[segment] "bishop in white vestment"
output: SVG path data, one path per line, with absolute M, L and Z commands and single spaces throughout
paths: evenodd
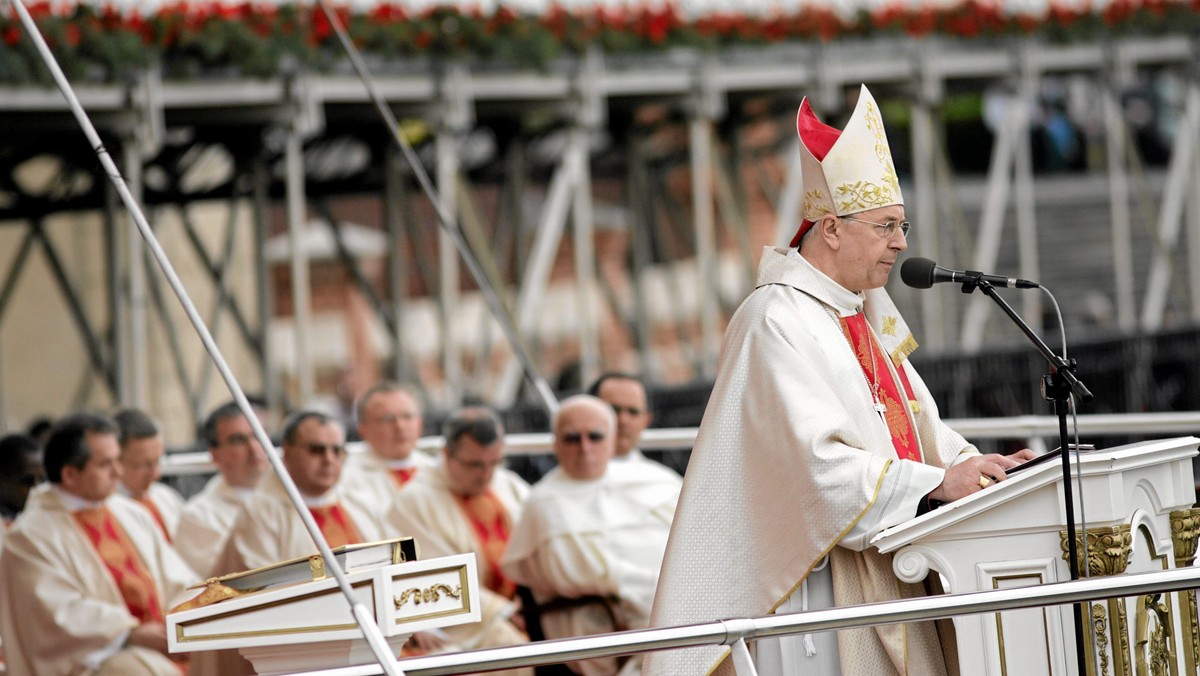
M 935 505 L 986 489 L 1017 460 L 979 453 L 940 419 L 931 396 L 907 358 L 917 345 L 883 288 L 899 254 L 907 248 L 908 224 L 877 105 L 864 86 L 844 132 L 819 123 L 805 100 L 798 119 L 805 192 L 804 221 L 789 249 L 764 249 L 756 289 L 732 317 L 723 344 L 718 373 L 687 472 L 655 601 L 652 626 L 669 626 L 803 609 L 805 596 L 841 606 L 924 595 L 923 585 L 903 584 L 891 570 L 891 556 L 868 547 L 873 535 Z M 758 643 L 758 661 L 764 675 L 815 673 L 937 675 L 955 669 L 932 622 L 848 630 L 811 642 L 798 637 Z M 655 653 L 646 659 L 647 675 L 686 676 L 733 672 L 728 648 L 704 647 Z

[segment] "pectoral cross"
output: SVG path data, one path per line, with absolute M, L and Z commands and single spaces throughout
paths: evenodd
M 887 420 L 886 416 L 887 408 L 883 403 L 876 400 L 873 407 L 876 412 L 880 415 L 882 421 L 883 421 L 886 427 L 887 424 Z

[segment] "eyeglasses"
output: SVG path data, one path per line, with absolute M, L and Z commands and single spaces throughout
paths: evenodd
M 606 437 L 605 432 L 595 431 L 590 431 L 585 434 L 578 432 L 567 432 L 562 435 L 562 439 L 565 443 L 574 444 L 581 443 L 585 436 L 591 442 L 598 442 L 603 441 Z
M 501 459 L 493 461 L 474 460 L 468 461 L 461 459 L 450 453 L 447 457 L 467 470 L 477 472 L 493 470 L 505 464 L 505 460 Z
M 345 454 L 345 449 L 344 445 L 309 443 L 305 445 L 306 450 L 312 455 L 323 455 L 331 451 L 335 457 L 339 457 Z
M 892 239 L 898 229 L 906 240 L 911 229 L 911 224 L 908 220 L 898 222 L 894 220 L 890 220 L 885 223 L 877 223 L 847 216 L 842 219 L 849 220 L 874 225 L 877 233 L 882 239 Z

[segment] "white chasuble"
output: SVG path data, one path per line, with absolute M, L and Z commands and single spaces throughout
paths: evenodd
M 484 570 L 487 565 L 476 532 L 451 491 L 443 460 L 439 459 L 431 466 L 423 467 L 403 489 L 395 493 L 390 510 L 385 518 L 388 528 L 398 536 L 408 536 L 416 539 L 419 555 L 423 559 L 466 553 L 475 553 L 481 576 L 481 604 L 482 618 L 480 623 L 448 627 L 443 630 L 459 650 L 504 646 L 528 642 L 528 637 L 508 620 L 517 610 L 516 605 L 508 598 L 483 587 Z M 512 525 L 520 519 L 524 502 L 529 493 L 529 485 L 512 471 L 497 467 L 489 488 L 507 513 Z M 533 668 L 497 672 L 503 676 L 532 676 Z
M 5 638 L 5 657 L 9 674 L 69 675 L 103 667 L 92 662 L 97 657 L 140 665 L 149 673 L 178 675 L 178 668 L 161 653 L 139 648 L 122 648 L 114 643 L 139 623 L 130 613 L 113 577 L 86 535 L 80 529 L 54 488 L 47 483 L 31 491 L 26 508 L 10 529 L 0 559 L 0 632 Z M 167 543 L 153 518 L 142 506 L 116 494 L 103 503 L 120 525 L 154 583 L 164 612 L 190 595 L 186 588 L 200 581 Z
M 646 627 L 681 482 L 680 476 L 660 465 L 644 461 L 633 463 L 610 463 L 604 477 L 582 481 L 569 478 L 559 467 L 552 470 L 533 488 L 506 554 L 504 568 L 509 577 L 529 588 L 542 608 L 541 621 L 547 639 L 575 637 Z M 610 676 L 619 670 L 615 657 L 571 663 L 572 670 L 587 676 Z M 628 661 L 620 674 L 637 673 L 640 657 Z M 578 603 L 588 597 L 606 598 L 607 602 Z
M 976 450 L 940 420 L 930 393 L 905 357 L 915 347 L 884 290 L 852 294 L 815 269 L 795 251 L 767 248 L 760 263 L 758 286 L 732 317 L 723 343 L 718 372 L 687 471 L 655 601 L 651 626 L 667 626 L 764 615 L 780 610 L 794 593 L 803 593 L 802 584 L 829 554 L 835 605 L 903 598 L 922 592 L 918 586 L 902 585 L 891 571 L 891 558 L 867 546 L 878 531 L 914 517 L 921 498 L 940 484 L 946 467 Z M 897 459 L 889 428 L 875 410 L 873 394 L 837 317 L 865 311 L 876 339 L 890 356 L 879 368 L 904 369 L 918 404 L 907 415 L 917 433 L 922 462 Z M 844 674 L 939 674 L 945 670 L 932 623 L 877 627 L 840 635 L 839 661 Z M 705 647 L 652 653 L 645 662 L 645 673 L 657 676 L 704 676 L 713 670 L 732 673 L 728 648 Z M 783 665 L 783 674 L 799 673 L 803 666 Z

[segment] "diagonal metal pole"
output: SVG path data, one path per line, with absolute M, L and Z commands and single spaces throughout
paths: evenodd
M 546 381 L 541 377 L 512 317 L 507 311 L 496 290 L 490 285 L 478 259 L 467 243 L 456 221 L 447 214 L 446 207 L 413 149 L 404 136 L 392 111 L 380 94 L 360 54 L 351 41 L 342 22 L 329 0 L 318 0 L 352 65 L 411 168 L 420 186 L 427 196 L 442 229 L 450 237 L 477 284 L 491 312 L 504 332 L 516 357 L 520 361 L 527 379 L 548 412 L 552 414 L 558 409 L 557 400 Z
M 274 447 L 186 290 L 107 149 L 58 64 L 22 0 L 10 0 L 26 31 L 55 80 L 106 173 L 119 194 L 137 228 L 160 267 L 241 410 L 252 426 L 255 437 L 264 448 Z M 369 609 L 355 598 L 354 592 L 277 453 L 270 452 L 266 455 L 323 559 L 327 570 L 333 574 L 378 664 L 388 676 L 404 676 L 404 671 L 399 668 Z

